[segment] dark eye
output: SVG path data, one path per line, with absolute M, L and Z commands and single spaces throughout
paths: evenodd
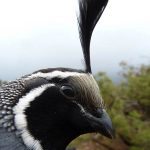
M 72 87 L 67 85 L 63 85 L 62 87 L 61 85 L 60 91 L 62 95 L 69 99 L 73 99 L 75 97 L 75 93 Z

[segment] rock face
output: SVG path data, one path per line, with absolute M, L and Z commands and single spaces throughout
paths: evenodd
M 130 148 L 119 138 L 117 138 L 113 140 L 105 139 L 107 138 L 98 135 L 94 135 L 91 140 L 88 141 L 83 143 L 78 147 L 77 148 L 76 150 L 127 150 Z

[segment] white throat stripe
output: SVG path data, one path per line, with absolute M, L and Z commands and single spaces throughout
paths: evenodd
M 42 86 L 41 86 L 33 90 L 32 90 L 23 97 L 19 99 L 19 100 L 18 104 L 14 107 L 13 111 L 14 111 L 15 118 L 14 119 L 15 125 L 17 129 L 20 133 L 23 141 L 26 146 L 30 149 L 37 150 L 43 150 L 42 145 L 41 147 L 40 141 L 36 140 L 31 134 L 28 129 L 28 126 L 25 113 L 24 113 L 27 107 L 30 107 L 30 103 L 37 97 L 41 95 L 44 91 L 50 87 L 55 86 L 54 84 L 47 84 Z

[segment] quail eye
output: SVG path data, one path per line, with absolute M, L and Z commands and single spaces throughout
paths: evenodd
M 72 87 L 70 86 L 63 85 L 65 86 L 61 86 L 60 91 L 62 95 L 69 99 L 73 99 L 75 97 L 75 93 Z

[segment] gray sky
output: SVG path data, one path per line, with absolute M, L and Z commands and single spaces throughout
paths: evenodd
M 52 67 L 56 67 L 63 66 L 61 67 L 83 68 L 82 60 L 83 58 L 78 36 L 76 17 L 77 7 L 77 0 L 12 0 L 1 0 L 0 3 L 0 78 L 4 80 L 12 80 L 21 76 L 32 72 L 38 69 Z M 118 64 L 123 60 L 133 64 L 150 63 L 150 57 L 150 0 L 109 0 L 108 5 L 94 32 L 91 45 L 91 53 L 92 67 L 94 74 L 98 71 L 106 71 L 111 77 L 116 77 L 119 68 Z

